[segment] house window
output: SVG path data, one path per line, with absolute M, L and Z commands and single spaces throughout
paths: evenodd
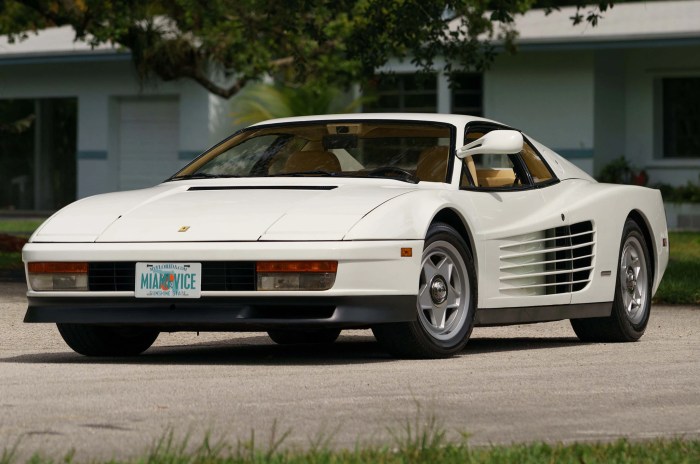
M 451 112 L 454 114 L 460 114 L 476 116 L 483 116 L 483 83 L 482 74 L 478 73 L 461 73 L 453 76 L 451 83 L 451 91 L 452 95 L 451 102 Z
M 687 158 L 692 157 L 700 157 L 700 77 L 681 77 L 677 78 L 664 78 L 661 83 L 662 97 L 662 130 L 663 156 Z
M 77 98 L 46 98 L 44 99 L 0 99 L 0 213 L 4 210 L 37 210 L 48 211 L 58 209 L 76 200 Z
M 432 113 L 437 111 L 437 79 L 435 74 L 390 74 L 377 76 L 373 82 L 368 85 L 367 96 L 374 99 L 363 106 L 365 111 L 384 112 L 419 112 Z

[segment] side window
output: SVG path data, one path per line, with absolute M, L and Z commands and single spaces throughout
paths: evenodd
M 516 155 L 473 155 L 464 158 L 460 186 L 466 188 L 509 188 L 518 189 L 528 185 L 522 167 L 517 161 Z M 472 142 L 487 133 L 493 128 L 475 128 L 468 131 L 465 137 L 465 143 Z
M 549 181 L 553 178 L 552 174 L 536 151 L 525 141 L 521 155 L 521 156 L 533 180 L 534 184 L 538 184 Z
M 462 173 L 460 188 L 483 188 L 487 189 L 494 188 L 502 189 L 506 188 L 519 189 L 531 186 L 526 170 L 529 171 L 533 183 L 537 184 L 549 181 L 554 177 L 536 151 L 525 141 L 522 150 L 519 154 L 501 155 L 478 155 L 468 156 L 463 159 Z M 465 136 L 465 144 L 476 140 L 494 128 L 470 128 Z

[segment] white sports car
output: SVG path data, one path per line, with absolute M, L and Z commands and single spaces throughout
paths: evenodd
M 517 324 L 569 319 L 578 338 L 588 341 L 633 341 L 641 338 L 649 319 L 651 302 L 668 262 L 668 233 L 660 192 L 637 186 L 601 184 L 556 153 L 518 131 L 491 120 L 457 115 L 421 114 L 350 114 L 270 120 L 242 130 L 205 152 L 162 184 L 141 190 L 105 194 L 79 200 L 56 213 L 37 230 L 23 250 L 29 292 L 25 322 L 55 322 L 66 343 L 78 353 L 97 356 L 135 355 L 149 348 L 161 331 L 266 331 L 277 343 L 331 343 L 343 329 L 369 327 L 388 352 L 401 357 L 446 357 L 462 351 L 475 325 Z

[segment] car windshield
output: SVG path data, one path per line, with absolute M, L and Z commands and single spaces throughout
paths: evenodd
M 413 121 L 316 121 L 305 123 L 281 124 L 248 128 L 213 148 L 195 160 L 170 179 L 175 180 L 192 178 L 233 177 L 305 176 L 384 177 L 410 182 L 426 181 L 446 182 L 449 155 L 453 148 L 453 129 L 451 125 Z

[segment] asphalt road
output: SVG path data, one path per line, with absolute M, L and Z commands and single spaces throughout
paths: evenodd
M 623 436 L 635 439 L 679 436 L 700 438 L 700 309 L 696 307 L 654 307 L 649 328 L 641 342 L 628 344 L 580 344 L 567 322 L 497 328 L 476 328 L 466 350 L 454 359 L 422 361 L 395 360 L 381 352 L 369 331 L 347 332 L 331 348 L 276 346 L 263 334 L 162 334 L 154 347 L 137 359 L 99 360 L 84 358 L 68 350 L 53 325 L 21 323 L 26 306 L 23 285 L 0 283 L 0 450 L 20 440 L 20 457 L 38 450 L 55 457 L 73 448 L 77 459 L 126 457 L 142 453 L 170 429 L 179 438 L 189 434 L 196 443 L 207 433 L 232 443 L 249 439 L 254 429 L 256 443 L 265 445 L 276 423 L 278 433 L 291 430 L 285 446 L 304 447 L 325 436 L 334 447 L 353 447 L 357 444 L 391 443 L 392 435 L 408 422 L 424 424 L 434 416 L 454 438 L 461 432 L 470 433 L 472 444 L 504 443 L 528 441 L 608 440 Z

